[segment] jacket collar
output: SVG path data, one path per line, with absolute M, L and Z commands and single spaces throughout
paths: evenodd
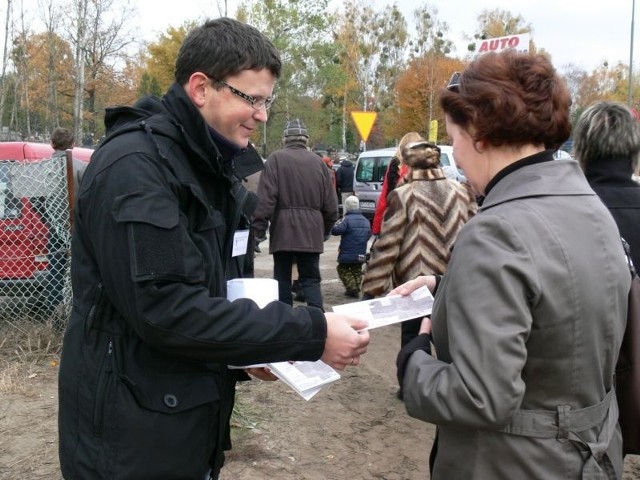
M 598 159 L 587 164 L 584 170 L 586 178 L 591 185 L 604 185 L 627 186 L 637 187 L 638 185 L 632 178 L 633 170 L 631 158 L 613 157 L 610 158 Z
M 587 182 L 576 160 L 555 160 L 553 161 L 530 164 L 513 171 L 499 180 L 489 192 L 482 203 L 480 210 L 485 210 L 505 202 L 537 196 L 592 195 L 596 195 Z

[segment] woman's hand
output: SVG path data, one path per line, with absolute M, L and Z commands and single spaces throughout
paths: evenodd
M 401 285 L 390 291 L 388 295 L 408 295 L 419 288 L 425 286 L 433 293 L 436 285 L 436 277 L 432 275 L 427 276 L 419 276 L 414 279 L 407 282 Z

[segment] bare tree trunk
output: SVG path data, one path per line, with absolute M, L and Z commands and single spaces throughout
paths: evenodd
M 347 112 L 348 90 L 348 83 L 345 83 L 344 95 L 343 100 L 342 123 L 342 150 L 346 152 L 346 142 L 347 120 Z
M 24 24 L 24 4 L 20 4 L 20 30 L 19 34 L 21 49 L 22 50 L 19 59 L 20 67 L 17 82 L 23 85 L 23 91 L 24 103 L 20 106 L 25 110 L 26 133 L 28 138 L 31 139 L 31 126 L 30 122 L 31 118 L 30 94 L 29 89 L 29 78 L 30 62 L 26 51 L 27 39 L 28 38 L 27 31 Z
M 54 7 L 53 0 L 49 0 L 46 9 L 43 13 L 44 20 L 47 30 L 47 36 L 50 46 L 48 54 L 47 63 L 48 72 L 47 79 L 47 111 L 46 113 L 47 119 L 45 123 L 51 131 L 60 125 L 60 118 L 58 100 L 58 85 L 59 81 L 56 67 L 58 60 L 58 44 L 56 36 L 56 29 L 58 25 L 58 13 L 56 8 Z
M 87 20 L 88 0 L 77 0 L 76 6 L 77 22 L 75 53 L 75 69 L 74 102 L 74 131 L 76 139 L 82 139 L 83 115 L 83 107 L 85 80 L 85 64 L 86 60 L 85 55 L 86 24 Z
M 8 56 L 8 50 L 10 27 L 9 29 L 12 9 L 11 4 L 11 0 L 7 0 L 7 8 L 5 21 L 5 25 L 4 46 L 2 60 L 2 71 L 0 80 L 1 84 L 0 99 L 0 128 L 3 122 L 6 99 L 8 85 L 6 80 L 6 76 Z

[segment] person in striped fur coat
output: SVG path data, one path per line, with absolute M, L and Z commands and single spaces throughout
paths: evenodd
M 364 276 L 362 286 L 363 298 L 382 297 L 392 289 L 420 275 L 444 274 L 455 239 L 460 229 L 477 211 L 475 196 L 468 184 L 447 178 L 440 164 L 440 149 L 434 144 L 424 141 L 408 143 L 403 149 L 402 157 L 411 170 L 406 183 L 392 191 L 388 198 L 389 204 L 385 213 L 380 234 L 371 251 L 371 257 Z M 407 343 L 419 333 L 421 318 L 402 322 L 401 347 Z

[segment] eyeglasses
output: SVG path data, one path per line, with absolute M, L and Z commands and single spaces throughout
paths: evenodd
M 241 98 L 249 103 L 253 109 L 258 110 L 264 109 L 268 111 L 271 107 L 276 97 L 268 97 L 264 99 L 258 99 L 235 88 L 223 81 L 218 82 L 229 88 L 230 91 L 235 95 Z
M 454 72 L 451 77 L 448 84 L 447 85 L 447 90 L 455 92 L 459 92 L 461 81 L 462 74 L 459 72 Z

